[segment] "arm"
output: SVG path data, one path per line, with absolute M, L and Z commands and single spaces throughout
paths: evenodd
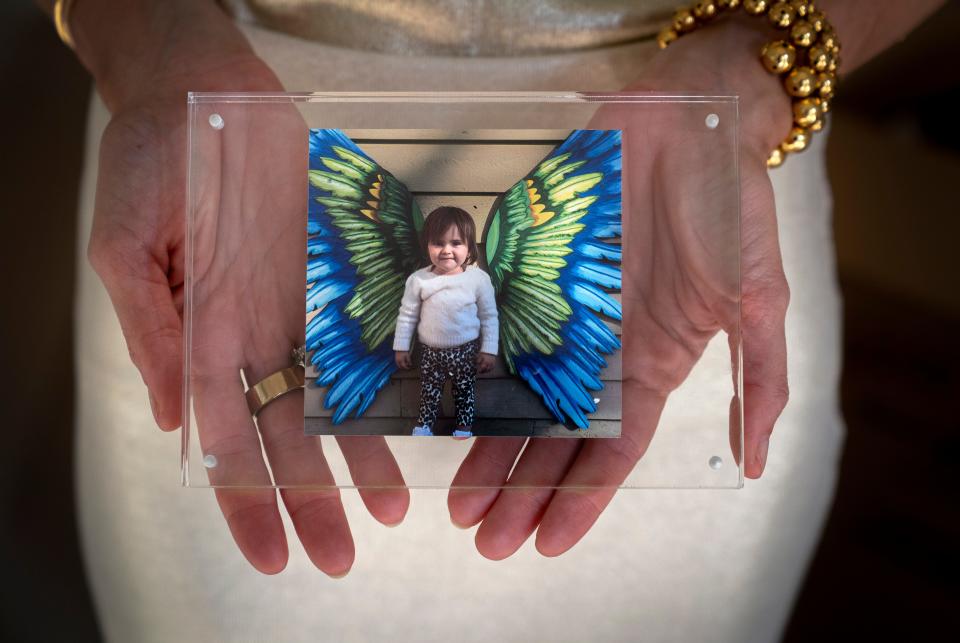
M 658 91 L 699 89 L 708 92 L 740 95 L 741 135 L 745 156 L 742 162 L 759 164 L 765 169 L 766 156 L 779 144 L 790 129 L 792 121 L 790 102 L 779 78 L 767 72 L 758 61 L 759 51 L 764 44 L 783 34 L 763 19 L 746 15 L 740 9 L 691 34 L 685 35 L 653 59 L 637 82 L 627 88 Z M 901 40 L 925 19 L 944 4 L 944 0 L 918 0 L 911 2 L 896 0 L 819 0 L 814 4 L 823 12 L 834 27 L 842 46 L 838 95 L 843 93 L 842 77 L 848 75 L 870 59 Z
M 825 14 L 834 26 L 842 45 L 842 61 L 839 71 L 843 74 L 848 74 L 886 49 L 898 42 L 944 4 L 945 0 L 912 0 L 908 2 L 901 0 L 818 0 L 816 4 Z
M 409 351 L 419 318 L 421 302 L 419 290 L 417 286 L 415 275 L 410 275 L 407 280 L 397 319 L 393 348 L 396 351 L 405 353 Z
M 481 327 L 481 352 L 494 356 L 498 353 L 499 323 L 494 290 L 490 279 L 486 272 L 481 271 L 481 278 L 478 283 L 477 294 L 478 315 Z

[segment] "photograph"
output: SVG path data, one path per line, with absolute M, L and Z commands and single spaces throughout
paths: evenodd
M 288 643 L 787 643 L 948 639 L 960 619 L 957 393 L 960 389 L 959 127 L 960 0 L 889 0 L 7 0 L 0 3 L 4 225 L 2 333 L 5 466 L 0 467 L 0 549 L 5 577 L 0 603 L 0 641 Z
M 619 130 L 530 131 L 524 130 L 479 130 L 451 132 L 412 130 L 345 132 L 334 128 L 310 130 L 309 197 L 307 221 L 305 433 L 309 435 L 520 436 L 619 437 L 621 418 L 621 134 Z

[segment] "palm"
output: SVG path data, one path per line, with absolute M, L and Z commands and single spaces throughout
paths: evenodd
M 265 450 L 276 485 L 329 488 L 334 482 L 318 442 L 303 436 L 302 393 L 294 392 L 267 406 L 259 415 L 256 427 L 247 409 L 241 372 L 249 385 L 290 364 L 290 350 L 303 342 L 303 251 L 305 244 L 305 198 L 306 126 L 295 110 L 287 105 L 264 111 L 223 109 L 224 130 L 201 130 L 194 145 L 197 174 L 192 233 L 192 338 L 189 367 L 196 427 L 202 452 L 217 459 L 209 472 L 211 483 L 247 489 L 217 489 L 218 500 L 238 545 L 250 561 L 263 572 L 277 572 L 286 564 L 287 550 L 275 494 L 269 487 L 272 479 L 262 455 Z M 91 260 L 103 278 L 118 311 L 131 354 L 149 388 L 157 422 L 166 429 L 179 426 L 184 282 L 186 183 L 186 109 L 184 92 L 154 96 L 116 115 L 103 136 L 95 223 L 90 250 Z M 353 563 L 353 544 L 336 488 L 281 493 L 307 554 L 324 572 L 341 573 Z M 357 484 L 394 487 L 393 491 L 364 491 L 361 495 L 375 518 L 391 525 L 403 518 L 409 500 L 398 469 L 381 437 L 340 443 Z M 236 88 L 236 78 L 246 78 L 249 90 L 279 90 L 275 77 L 253 57 L 180 82 L 191 88 Z

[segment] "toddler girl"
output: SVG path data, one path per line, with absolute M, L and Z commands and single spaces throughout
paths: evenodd
M 410 350 L 414 329 L 422 346 L 421 368 L 421 394 L 418 420 L 412 435 L 433 435 L 432 428 L 437 416 L 444 384 L 448 377 L 453 379 L 453 392 L 456 409 L 456 428 L 452 435 L 459 437 L 471 436 L 474 419 L 476 374 L 491 370 L 498 348 L 498 319 L 493 286 L 487 273 L 475 265 L 478 255 L 474 222 L 471 216 L 459 207 L 439 207 L 428 215 L 420 236 L 432 264 L 415 272 L 408 278 L 397 321 L 394 345 L 397 366 L 404 369 L 411 368 Z

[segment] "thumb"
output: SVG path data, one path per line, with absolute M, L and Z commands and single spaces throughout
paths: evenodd
M 104 283 L 118 317 L 132 361 L 139 371 L 147 387 L 154 418 L 161 430 L 173 430 L 181 425 L 182 354 L 183 348 L 182 323 L 170 288 L 166 273 L 142 245 L 122 236 L 100 234 L 95 230 L 88 246 L 88 259 Z
M 740 332 L 742 339 L 742 374 L 743 388 L 741 392 L 744 442 L 744 470 L 747 478 L 760 478 L 765 467 L 769 441 L 776 422 L 787 403 L 789 395 L 785 327 L 785 319 L 790 297 L 789 287 L 784 274 L 779 246 L 774 199 L 771 184 L 764 170 L 745 186 L 744 193 L 752 196 L 743 204 L 744 220 L 751 223 L 743 228 L 742 240 L 744 252 L 740 317 Z

